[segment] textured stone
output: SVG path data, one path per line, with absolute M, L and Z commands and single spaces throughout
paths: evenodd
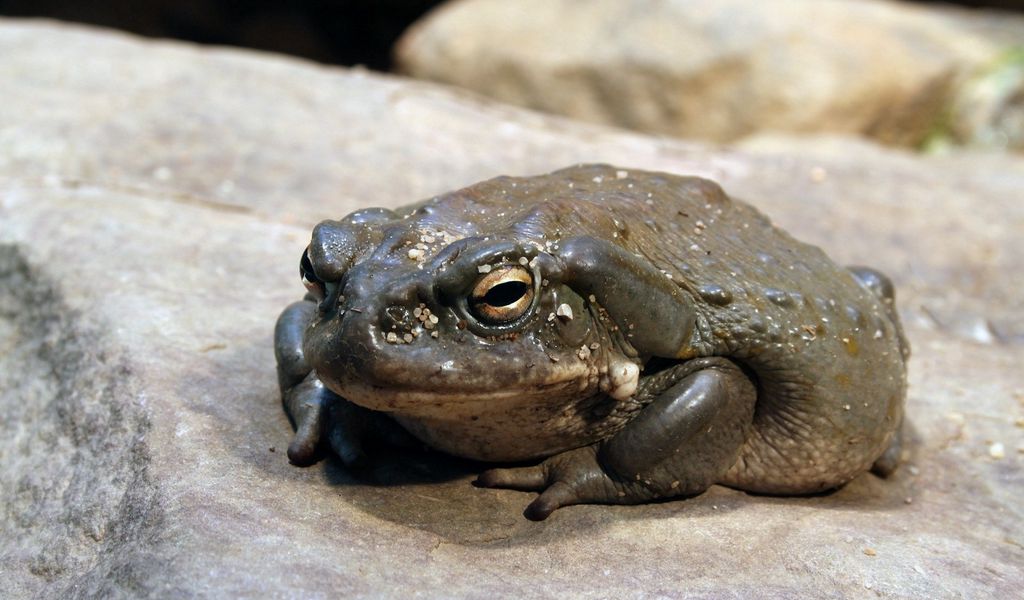
M 1012 15 L 995 16 L 881 0 L 761 0 L 699 0 L 683 2 L 540 0 L 460 0 L 447 3 L 407 31 L 395 51 L 400 69 L 414 76 L 459 85 L 507 102 L 592 121 L 687 138 L 729 141 L 762 131 L 856 133 L 890 144 L 914 146 L 931 137 L 989 147 L 1022 147 L 1021 96 L 1024 85 L 1020 78 L 1002 74 L 998 91 L 990 91 L 992 64 L 1006 62 L 1003 53 L 1024 41 L 1024 18 Z
M 1024 308 L 1020 294 L 1023 161 L 964 156 L 926 159 L 840 139 L 815 143 L 763 138 L 731 151 L 633 135 L 503 107 L 421 83 L 236 51 L 200 49 L 51 24 L 0 20 L 0 389 L 0 597 L 227 597 L 446 596 L 501 597 L 760 596 L 1010 597 L 1022 584 L 1024 521 L 1021 508 L 1024 399 Z M 356 479 L 331 460 L 303 470 L 289 465 L 283 453 L 292 434 L 277 395 L 271 340 L 276 313 L 302 293 L 296 266 L 313 222 L 368 205 L 394 206 L 500 173 L 534 174 L 583 160 L 709 176 L 761 208 L 797 236 L 819 244 L 840 261 L 868 263 L 893 273 L 912 344 L 909 463 L 887 482 L 866 474 L 835 493 L 801 498 L 760 497 L 718 487 L 695 499 L 634 507 L 572 506 L 537 524 L 520 517 L 530 494 L 473 488 L 469 482 L 481 466 L 425 452 L 383 456 L 368 478 Z

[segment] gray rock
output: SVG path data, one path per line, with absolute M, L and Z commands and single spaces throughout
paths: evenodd
M 841 139 L 814 145 L 767 138 L 740 150 L 720 150 L 627 134 L 500 106 L 420 83 L 238 51 L 201 49 L 46 23 L 0 21 L 0 450 L 0 596 L 7 597 L 455 597 L 791 597 L 795 596 L 1010 597 L 1024 584 L 1022 494 L 1024 314 L 1021 297 L 1024 161 L 971 157 L 925 159 Z M 519 516 L 529 494 L 473 488 L 475 465 L 424 452 L 383 456 L 368 479 L 356 479 L 332 461 L 299 470 L 283 456 L 292 431 L 279 405 L 271 344 L 273 322 L 282 306 L 302 295 L 296 265 L 313 222 L 371 204 L 398 205 L 499 173 L 533 174 L 583 160 L 706 175 L 759 206 L 796 235 L 822 245 L 840 261 L 870 263 L 894 274 L 914 351 L 908 407 L 912 435 L 907 464 L 889 481 L 865 475 L 833 494 L 799 498 L 758 497 L 719 487 L 691 500 L 633 507 L 572 506 L 537 524 Z
M 411 28 L 395 50 L 399 69 L 413 76 L 466 87 L 503 101 L 595 122 L 613 124 L 641 131 L 715 141 L 730 141 L 763 131 L 862 134 L 888 144 L 916 146 L 931 138 L 996 148 L 1022 148 L 1021 95 L 1024 85 L 1020 77 L 1000 76 L 998 92 L 991 91 L 989 72 L 1008 59 L 1003 54 L 1024 41 L 1024 18 L 879 0 L 762 0 L 699 0 L 684 2 L 537 0 L 463 0 L 447 3 Z

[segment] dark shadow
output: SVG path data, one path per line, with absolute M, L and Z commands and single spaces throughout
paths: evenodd
M 545 527 L 527 520 L 520 514 L 534 495 L 515 491 L 479 489 L 471 484 L 479 473 L 495 465 L 463 459 L 425 448 L 409 449 L 377 447 L 372 455 L 372 463 L 364 469 L 354 470 L 345 467 L 337 457 L 332 456 L 310 468 L 321 469 L 327 482 L 338 487 L 346 502 L 378 518 L 433 533 L 452 543 L 475 545 L 496 543 L 515 544 L 534 539 Z
M 451 456 L 425 447 L 417 449 L 397 448 L 392 446 L 376 445 L 369 449 L 373 458 L 372 464 L 365 468 L 359 469 L 348 468 L 335 456 L 324 456 L 324 474 L 327 481 L 333 485 L 365 484 L 386 487 L 433 484 L 448 482 L 460 479 L 472 478 L 481 471 L 488 468 L 487 464 Z

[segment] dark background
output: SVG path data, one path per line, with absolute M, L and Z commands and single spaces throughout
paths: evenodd
M 115 0 L 102 2 L 83 0 L 0 0 L 0 16 L 45 17 L 112 27 L 147 36 L 181 39 L 201 43 L 248 47 L 301 56 L 322 62 L 349 65 L 361 64 L 377 70 L 389 70 L 391 63 L 391 47 L 405 29 L 442 0 Z
M 442 4 L 441 0 L 166 0 L 114 0 L 106 2 L 91 2 L 83 0 L 0 0 L 0 16 L 43 17 L 93 24 L 120 29 L 147 36 L 181 39 L 201 43 L 248 47 L 295 55 L 326 63 L 366 66 L 378 70 L 389 70 L 391 66 L 391 47 L 404 30 L 433 7 Z M 953 4 L 1024 10 L 1024 0 L 962 0 Z

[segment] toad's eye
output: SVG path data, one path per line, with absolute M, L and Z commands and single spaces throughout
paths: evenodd
M 316 276 L 309 258 L 308 249 L 303 253 L 300 263 L 300 274 L 303 284 L 310 293 L 314 296 L 317 301 L 322 301 L 325 296 L 326 287 L 324 282 Z
M 534 296 L 534 287 L 531 272 L 519 266 L 509 265 L 496 268 L 480 278 L 473 289 L 469 301 L 469 307 L 474 316 L 484 324 L 501 325 L 510 323 L 520 318 L 530 309 Z

